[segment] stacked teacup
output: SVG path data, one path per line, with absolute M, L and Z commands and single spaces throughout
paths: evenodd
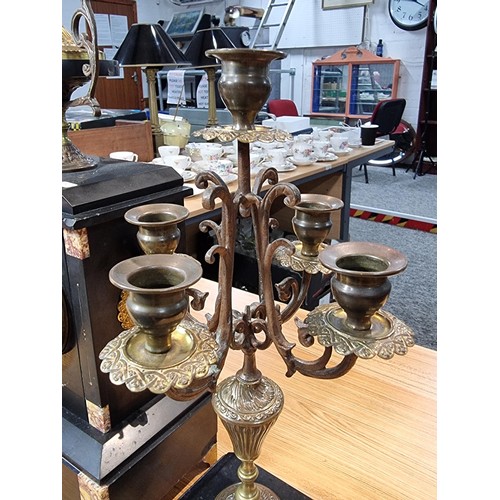
M 342 153 L 347 151 L 349 147 L 349 134 L 346 132 L 334 132 L 330 139 L 330 143 L 334 153 L 339 154 L 337 153 Z
M 312 163 L 316 160 L 314 153 L 314 148 L 312 144 L 312 140 L 311 136 L 304 134 L 300 134 L 294 138 L 294 141 L 292 147 L 292 158 L 296 163 L 305 165 Z

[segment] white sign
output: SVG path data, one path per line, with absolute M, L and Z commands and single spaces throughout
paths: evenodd
M 197 108 L 209 108 L 209 92 L 208 79 L 207 74 L 203 75 L 199 84 L 197 88 L 196 95 L 196 100 Z

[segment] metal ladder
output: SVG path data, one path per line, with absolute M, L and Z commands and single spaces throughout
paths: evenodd
M 255 35 L 250 45 L 250 48 L 269 48 L 269 50 L 275 50 L 279 42 L 287 23 L 290 13 L 295 2 L 295 0 L 282 1 L 276 0 L 270 0 L 258 27 L 257 27 Z M 257 43 L 264 29 L 269 28 L 274 28 L 278 28 L 274 42 L 264 43 Z M 278 8 L 282 8 L 285 7 L 282 18 L 280 23 L 268 23 L 272 10 Z

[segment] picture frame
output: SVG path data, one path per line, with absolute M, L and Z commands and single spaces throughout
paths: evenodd
M 328 10 L 344 8 L 356 7 L 368 5 L 373 3 L 373 0 L 322 0 L 322 10 Z

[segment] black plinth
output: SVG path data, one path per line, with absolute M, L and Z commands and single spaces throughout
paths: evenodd
M 225 488 L 239 482 L 237 474 L 237 470 L 241 462 L 232 452 L 225 455 L 204 474 L 179 500 L 214 500 L 219 493 Z M 274 476 L 259 466 L 259 474 L 257 482 L 272 490 L 281 500 L 313 500 L 309 496 L 305 495 Z
M 63 448 L 62 453 L 65 476 L 74 475 L 73 482 L 77 482 L 77 475 L 82 473 L 100 487 L 106 489 L 109 500 L 161 500 L 164 496 L 164 492 L 172 489 L 179 479 L 192 470 L 195 465 L 201 462 L 216 440 L 217 427 L 211 403 L 211 395 L 207 393 L 193 403 L 183 402 L 174 402 L 158 395 L 153 402 L 132 415 L 129 421 L 107 433 L 101 434 L 84 423 L 63 408 Z M 82 498 L 86 498 L 93 490 L 84 490 Z M 74 500 L 79 500 L 82 491 L 74 495 Z

